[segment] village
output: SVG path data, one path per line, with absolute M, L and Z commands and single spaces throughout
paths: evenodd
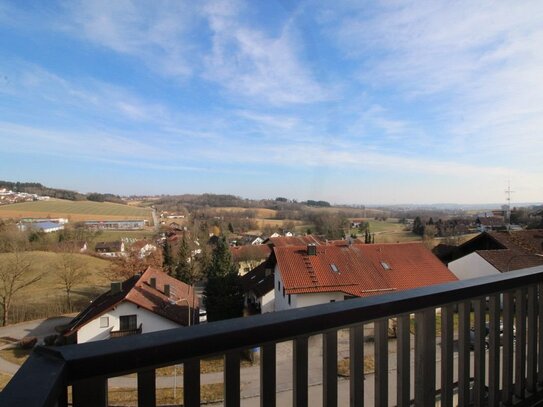
M 288 225 L 293 229 L 267 228 L 268 236 L 244 228 L 244 212 L 210 212 L 207 218 L 198 211 L 157 211 L 155 225 L 152 219 L 86 220 L 71 222 L 70 216 L 54 218 L 27 217 L 3 221 L 4 251 L 9 252 L 8 238 L 16 241 L 27 239 L 26 249 L 16 255 L 24 257 L 25 250 L 49 250 L 62 256 L 64 273 L 57 277 L 57 286 L 68 288 L 56 298 L 66 296 L 70 306 L 61 308 L 74 313 L 63 316 L 49 313 L 43 323 L 21 321 L 11 328 L 13 312 L 4 312 L 4 337 L 8 338 L 0 351 L 0 368 L 5 376 L 14 374 L 32 347 L 40 345 L 59 347 L 192 327 L 230 318 L 245 318 L 361 298 L 367 298 L 518 270 L 543 269 L 543 229 L 531 229 L 510 223 L 511 211 L 505 207 L 497 210 L 435 220 L 425 215 L 386 221 L 360 217 L 344 218 L 338 223 L 328 219 L 337 229 L 324 234 L 311 233 L 308 226 L 304 234 L 296 223 Z M 88 275 L 94 271 L 77 260 L 77 255 L 107 260 L 108 287 L 98 289 L 86 307 L 77 297 L 77 292 L 89 282 Z M 251 379 L 251 372 L 258 368 L 262 356 L 258 348 L 247 352 L 240 371 L 244 378 L 242 396 L 250 400 L 259 395 L 258 384 Z M 407 240 L 392 242 L 384 235 L 370 229 L 393 222 L 413 235 Z M 344 374 L 349 346 L 348 331 L 338 331 L 338 374 Z M 201 377 L 211 389 L 221 385 L 222 362 L 209 360 L 210 370 Z M 364 330 L 368 374 L 372 375 L 373 345 L 376 335 L 374 324 L 366 324 Z M 277 369 L 287 369 L 294 349 L 286 344 L 278 352 Z M 171 380 L 179 373 L 168 371 L 158 377 L 158 387 L 177 389 Z M 13 300 L 25 295 L 26 283 L 39 285 L 41 276 L 33 282 L 31 274 L 13 282 L 22 287 Z M 390 319 L 387 336 L 391 346 L 398 336 L 398 321 Z M 136 384 L 128 379 L 119 379 L 114 382 L 128 393 Z M 319 352 L 322 342 L 316 339 L 311 342 L 311 352 Z M 219 401 L 222 391 L 217 391 L 207 401 Z M 289 391 L 289 379 L 279 385 Z M 314 374 L 313 381 L 320 383 L 319 374 Z M 539 208 L 531 212 L 537 219 Z M 13 261 L 11 267 L 23 267 Z M 31 327 L 22 331 L 16 326 Z

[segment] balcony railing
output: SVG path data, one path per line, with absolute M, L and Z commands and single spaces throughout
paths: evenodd
M 132 329 L 123 330 L 113 331 L 110 332 L 110 337 L 111 339 L 124 337 L 127 336 L 133 335 L 137 335 L 142 333 L 142 324 L 140 324 L 138 328 Z
M 104 341 L 53 348 L 38 347 L 0 395 L 0 406 L 66 406 L 71 386 L 73 406 L 106 406 L 108 396 L 107 379 L 136 372 L 138 377 L 138 406 L 156 405 L 156 368 L 183 363 L 184 406 L 200 406 L 200 359 L 224 354 L 224 405 L 240 406 L 240 355 L 243 350 L 260 347 L 260 406 L 275 406 L 277 397 L 276 368 L 276 345 L 283 341 L 293 340 L 292 373 L 292 405 L 308 406 L 309 368 L 308 337 L 322 334 L 322 406 L 338 405 L 338 329 L 349 329 L 349 404 L 362 407 L 370 392 L 372 405 L 423 406 L 435 405 L 437 400 L 444 406 L 461 405 L 534 405 L 542 399 L 543 369 L 543 272 L 513 272 L 443 285 L 256 316 Z M 373 380 L 364 381 L 364 327 L 373 324 L 375 369 Z M 389 352 L 388 327 L 392 319 L 397 325 L 396 354 Z M 414 352 L 410 347 L 412 315 L 414 322 Z M 389 363 L 395 359 L 396 375 L 389 375 Z M 394 391 L 389 394 L 389 381 Z

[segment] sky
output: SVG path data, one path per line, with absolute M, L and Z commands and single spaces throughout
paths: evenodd
M 52 187 L 121 194 L 227 193 L 252 198 L 322 199 L 335 203 L 366 204 L 439 203 L 505 203 L 508 181 L 513 191 L 512 202 L 543 202 L 543 1 L 502 1 L 275 1 L 72 1 L 0 1 L 0 176 L 2 180 L 39 182 Z

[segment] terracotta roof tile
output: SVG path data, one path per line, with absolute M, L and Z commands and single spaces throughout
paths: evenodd
M 103 294 L 96 299 L 84 310 L 73 319 L 65 335 L 68 335 L 78 330 L 84 325 L 110 310 L 123 301 L 129 301 L 138 306 L 185 326 L 188 324 L 187 302 L 183 301 L 175 305 L 176 300 L 187 299 L 193 310 L 199 308 L 198 299 L 192 287 L 171 277 L 159 270 L 150 267 L 141 275 L 134 276 L 122 282 L 122 289 L 119 293 L 113 294 L 109 291 Z M 170 295 L 168 298 L 164 293 L 164 288 L 166 284 L 170 284 Z M 156 289 L 150 285 L 151 278 L 156 278 Z
M 404 243 L 400 244 L 355 244 L 343 246 L 331 245 L 316 246 L 317 255 L 308 255 L 306 246 L 288 247 L 276 247 L 274 250 L 285 289 L 287 293 L 340 292 L 355 296 L 368 296 L 381 292 L 401 290 L 458 280 L 433 254 L 420 243 Z

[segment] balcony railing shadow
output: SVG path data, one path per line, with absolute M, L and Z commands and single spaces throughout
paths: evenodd
M 133 335 L 117 339 L 55 348 L 38 347 L 0 395 L 0 406 L 64 406 L 68 404 L 68 388 L 72 390 L 73 406 L 106 406 L 108 401 L 108 378 L 134 373 L 138 376 L 138 406 L 156 406 L 156 368 L 183 363 L 183 406 L 196 406 L 201 404 L 200 360 L 211 356 L 224 355 L 224 405 L 240 406 L 240 356 L 242 351 L 260 347 L 260 406 L 273 406 L 277 404 L 276 344 L 292 340 L 292 405 L 309 406 L 309 337 L 322 334 L 322 388 L 320 404 L 335 407 L 345 394 L 338 394 L 338 329 L 348 329 L 349 374 L 348 399 L 350 406 L 369 405 L 384 406 L 394 404 L 400 406 L 461 405 L 534 405 L 542 399 L 543 369 L 543 271 L 534 270 L 514 272 L 394 293 L 194 326 L 141 335 Z M 364 381 L 365 338 L 364 327 L 370 324 L 374 326 L 373 353 L 375 369 L 372 381 Z M 390 353 L 389 328 L 392 320 L 396 328 L 395 355 Z M 396 374 L 393 383 L 388 370 L 394 357 Z M 414 350 L 410 347 L 414 333 Z

